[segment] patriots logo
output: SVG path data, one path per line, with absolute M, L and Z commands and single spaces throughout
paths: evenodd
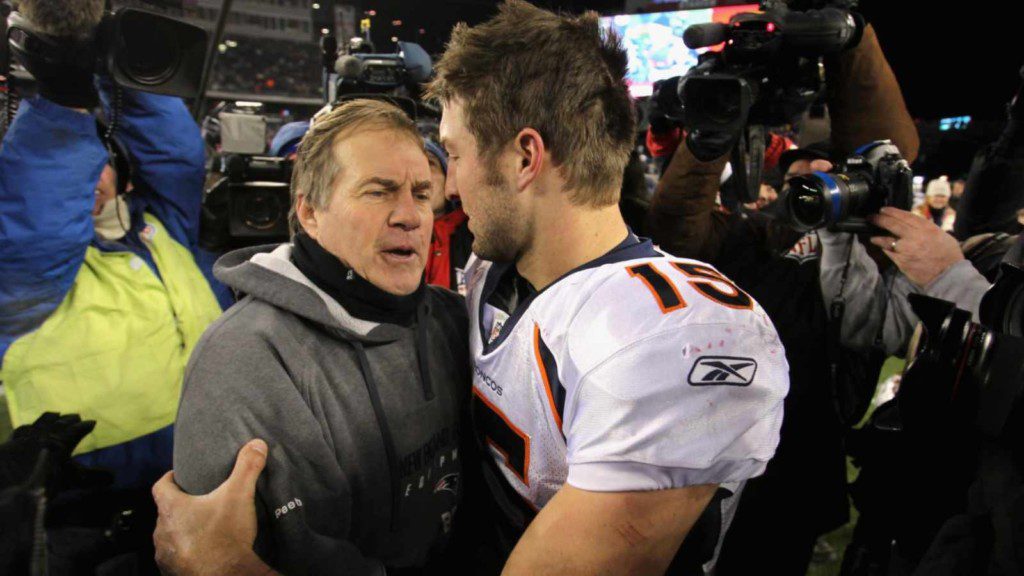
M 696 386 L 721 385 L 738 386 L 749 386 L 753 381 L 757 368 L 757 363 L 754 359 L 748 358 L 717 356 L 705 356 L 697 359 L 688 377 L 689 384 Z
M 454 495 L 458 496 L 459 477 L 459 473 L 453 473 L 444 476 L 436 483 L 433 491 L 435 494 L 442 491 L 446 491 L 450 492 Z

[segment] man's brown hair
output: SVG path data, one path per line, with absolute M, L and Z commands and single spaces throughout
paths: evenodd
M 571 200 L 578 205 L 602 206 L 616 203 L 622 178 L 635 138 L 635 114 L 625 81 L 627 57 L 614 33 L 603 34 L 594 11 L 577 17 L 554 14 L 521 0 L 507 0 L 493 19 L 471 28 L 461 22 L 455 27 L 444 55 L 436 65 L 436 79 L 427 86 L 427 96 L 443 102 L 459 99 L 463 103 L 468 130 L 476 138 L 483 159 L 492 164 L 498 153 L 523 129 L 529 127 L 539 132 L 572 193 Z
M 344 167 L 336 158 L 333 151 L 337 142 L 357 129 L 379 130 L 390 129 L 409 136 L 423 148 L 423 141 L 413 121 L 397 106 L 379 100 L 359 99 L 346 102 L 327 113 L 316 117 L 297 148 L 291 181 L 292 204 L 288 219 L 292 235 L 303 231 L 296 212 L 298 195 L 302 194 L 308 204 L 317 209 L 325 209 L 331 201 L 334 183 Z

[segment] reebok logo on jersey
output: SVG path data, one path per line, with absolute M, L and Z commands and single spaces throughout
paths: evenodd
M 697 359 L 688 377 L 689 384 L 696 386 L 718 385 L 741 386 L 749 386 L 753 380 L 757 369 L 757 363 L 754 359 L 748 358 L 717 356 L 705 356 Z

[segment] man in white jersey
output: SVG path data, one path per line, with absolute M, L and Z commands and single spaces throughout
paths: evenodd
M 602 37 L 595 14 L 565 18 L 516 0 L 503 4 L 497 17 L 476 27 L 457 26 L 427 93 L 444 105 L 440 136 L 449 153 L 449 172 L 469 217 L 476 258 L 466 269 L 474 381 L 474 426 L 493 459 L 486 474 L 505 517 L 507 540 L 519 539 L 505 566 L 505 574 L 649 574 L 698 572 L 710 553 L 696 549 L 672 562 L 686 536 L 714 496 L 731 496 L 746 479 L 761 474 L 777 445 L 789 370 L 774 327 L 758 304 L 711 267 L 699 262 L 669 258 L 628 230 L 617 207 L 622 176 L 635 136 L 633 110 L 624 81 L 626 56 L 614 38 Z M 722 530 L 713 530 L 711 553 Z M 716 512 L 737 501 L 730 497 Z
M 476 256 L 466 270 L 474 380 L 474 426 L 487 453 L 485 476 L 502 513 L 500 536 L 510 549 L 504 574 L 691 574 L 703 571 L 729 521 L 728 512 L 744 480 L 762 473 L 777 444 L 789 368 L 774 328 L 758 304 L 712 268 L 699 262 L 669 258 L 627 230 L 617 206 L 622 176 L 635 135 L 634 113 L 624 81 L 626 56 L 615 39 L 602 37 L 595 14 L 564 18 L 519 1 L 509 1 L 494 19 L 475 27 L 457 26 L 428 93 L 444 105 L 441 137 L 449 153 L 449 172 L 470 220 Z M 228 519 L 249 514 L 246 486 L 255 476 L 240 473 L 203 501 L 177 494 L 173 514 L 161 505 L 161 526 L 180 537 L 182 564 L 200 565 L 202 556 L 214 553 L 241 555 L 249 538 L 233 530 Z M 204 538 L 185 536 L 202 517 Z M 246 469 L 244 449 L 237 466 Z M 258 474 L 262 461 L 248 466 Z

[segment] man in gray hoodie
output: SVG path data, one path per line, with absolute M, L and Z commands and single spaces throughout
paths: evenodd
M 214 268 L 218 279 L 245 296 L 208 329 L 190 359 L 176 426 L 173 480 L 188 494 L 208 494 L 228 478 L 240 448 L 253 437 L 267 441 L 256 446 L 267 464 L 256 488 L 256 536 L 256 551 L 264 562 L 285 573 L 324 573 L 344 567 L 347 574 L 383 574 L 385 570 L 431 568 L 448 539 L 460 494 L 461 456 L 459 452 L 458 417 L 469 397 L 467 317 L 459 295 L 423 284 L 423 274 L 432 227 L 429 164 L 415 126 L 398 108 L 378 101 L 347 102 L 316 121 L 300 145 L 293 180 L 292 243 L 245 249 L 224 255 Z M 240 569 L 237 565 L 207 566 L 210 572 L 229 573 Z

